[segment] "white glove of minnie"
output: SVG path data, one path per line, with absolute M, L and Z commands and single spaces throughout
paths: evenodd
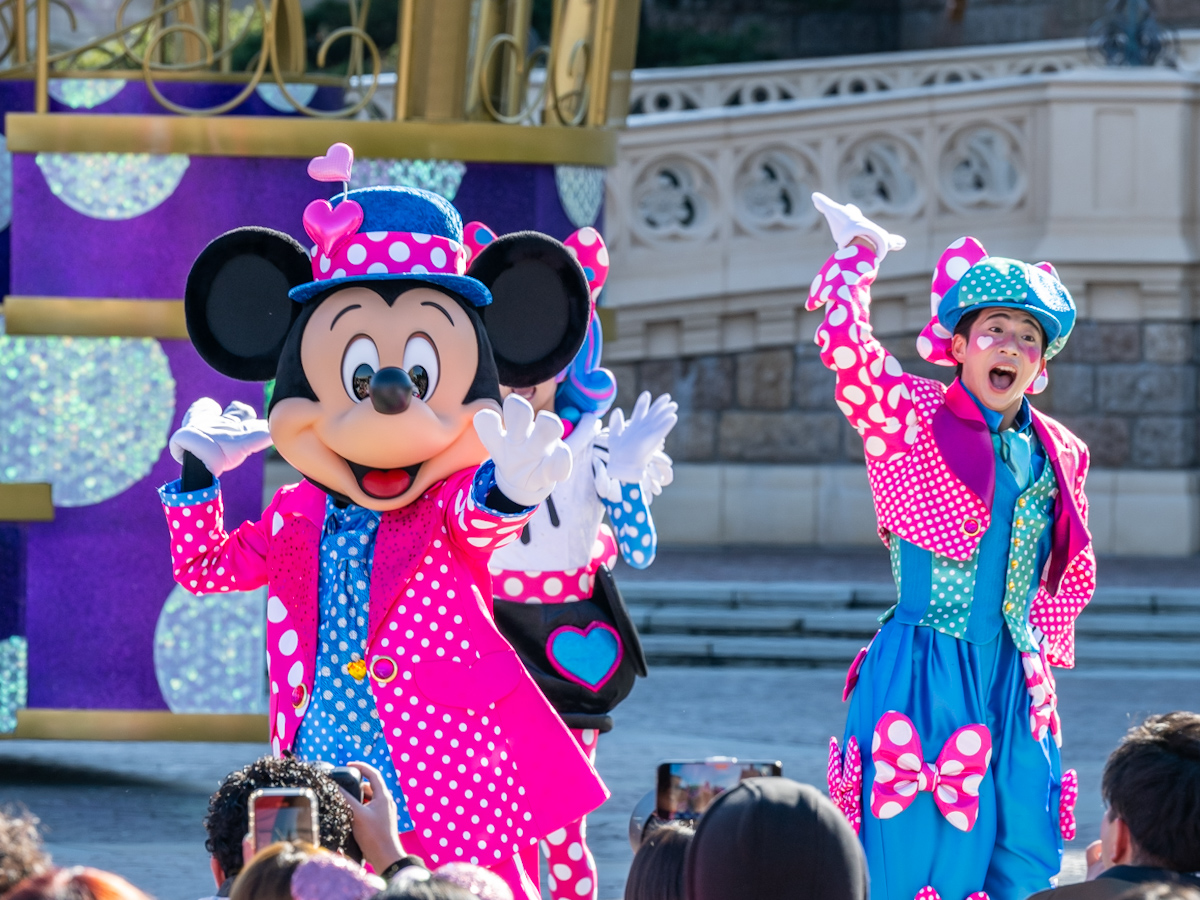
M 876 249 L 878 261 L 882 261 L 888 252 L 902 250 L 906 244 L 906 238 L 891 233 L 866 217 L 856 205 L 852 204 L 845 205 L 839 204 L 820 192 L 813 192 L 812 197 L 814 205 L 825 217 L 828 223 L 833 237 L 839 249 L 844 249 L 856 238 L 864 238 L 871 242 Z
M 265 449 L 272 444 L 267 421 L 259 418 L 251 407 L 238 401 L 231 402 L 223 411 L 215 400 L 206 397 L 194 402 L 185 413 L 181 426 L 170 438 L 169 447 L 172 457 L 181 464 L 187 451 L 197 457 L 215 478 L 237 467 L 251 454 Z
M 501 492 L 513 502 L 528 507 L 537 505 L 550 495 L 557 483 L 568 479 L 572 469 L 572 453 L 562 438 L 564 428 L 559 417 L 547 411 L 538 412 L 535 420 L 533 407 L 517 394 L 510 394 L 503 402 L 503 416 L 490 409 L 481 410 L 474 416 L 474 425 L 480 440 L 494 462 L 496 483 Z
M 636 484 L 647 478 L 658 488 L 654 493 L 660 493 L 662 485 L 671 483 L 671 459 L 661 452 L 666 437 L 678 421 L 678 404 L 671 400 L 670 394 L 661 394 L 652 404 L 650 392 L 643 391 L 637 400 L 627 422 L 620 408 L 615 409 L 609 419 L 607 442 L 608 450 L 607 470 L 609 477 L 623 483 Z

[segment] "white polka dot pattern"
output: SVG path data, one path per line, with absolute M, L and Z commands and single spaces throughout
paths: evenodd
M 806 308 L 827 307 L 824 323 L 817 329 L 816 339 L 823 362 L 837 373 L 835 401 L 864 440 L 866 463 L 882 540 L 893 534 L 949 560 L 970 560 L 990 523 L 990 508 L 954 475 L 937 445 L 932 428 L 933 415 L 945 404 L 946 388 L 938 382 L 906 374 L 872 334 L 869 319 L 869 288 L 876 275 L 875 256 L 871 249 L 852 245 L 833 254 L 812 282 Z M 1089 539 L 1068 563 L 1056 594 L 1051 595 L 1044 582 L 1030 606 L 1029 621 L 1046 635 L 1048 660 L 1054 665 L 1074 665 L 1074 619 L 1090 599 L 1095 583 L 1095 558 Z M 1088 466 L 1086 446 L 1059 424 L 1035 412 L 1040 434 L 1060 482 L 1066 472 L 1075 505 L 1086 527 L 1087 505 L 1083 487 Z M 942 270 L 955 249 L 954 244 L 943 258 L 935 285 L 934 304 L 953 281 Z M 957 246 L 971 257 L 983 252 L 973 239 L 964 238 Z M 1062 511 L 1060 502 L 1056 507 L 1056 537 Z
M 426 857 L 435 864 L 459 860 L 494 866 L 512 858 L 541 835 L 585 815 L 607 796 L 602 782 L 494 626 L 485 599 L 491 589 L 485 562 L 493 549 L 517 537 L 529 514 L 503 516 L 480 506 L 475 496 L 485 497 L 491 471 L 489 463 L 475 471 L 466 469 L 434 487 L 412 508 L 419 521 L 393 527 L 405 510 L 383 515 L 376 543 L 366 664 L 379 716 Z M 246 590 L 269 580 L 269 593 L 281 602 L 268 605 L 271 744 L 275 754 L 291 749 L 313 687 L 317 631 L 317 557 L 325 495 L 303 482 L 280 490 L 259 521 L 245 524 L 228 536 L 221 525 L 219 499 L 204 498 L 195 506 L 167 506 L 176 578 L 196 592 L 233 585 Z M 508 695 L 489 696 L 489 686 L 470 678 L 474 660 L 510 655 L 518 676 Z M 417 685 L 436 669 L 440 676 L 461 671 L 460 682 L 478 692 L 478 709 L 433 698 Z M 553 791 L 539 781 L 553 780 Z M 276 513 L 284 524 L 274 528 Z
M 314 249 L 311 262 L 314 280 L 318 281 L 338 277 L 353 277 L 370 274 L 397 273 L 432 273 L 462 275 L 466 269 L 468 252 L 461 243 L 441 236 L 399 232 L 377 232 L 372 234 L 356 233 L 339 243 L 330 257 L 319 249 Z

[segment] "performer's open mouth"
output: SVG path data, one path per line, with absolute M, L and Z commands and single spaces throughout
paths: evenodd
M 994 366 L 989 372 L 989 382 L 992 388 L 999 392 L 1004 392 L 1008 390 L 1015 381 L 1017 372 L 1015 366 L 1005 365 Z
M 409 489 L 415 479 L 422 463 L 402 468 L 384 469 L 373 468 L 345 460 L 355 477 L 361 490 L 371 498 L 383 500 L 394 499 Z
M 516 394 L 532 404 L 537 389 L 537 385 L 529 387 L 515 388 L 511 389 L 512 393 Z

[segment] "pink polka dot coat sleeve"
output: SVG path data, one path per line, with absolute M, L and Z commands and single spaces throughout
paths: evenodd
M 516 538 L 531 512 L 505 517 L 480 507 L 471 499 L 474 470 L 464 470 L 436 486 L 407 508 L 383 514 L 377 534 L 371 579 L 365 680 L 369 684 L 424 852 L 437 864 L 458 860 L 493 865 L 598 807 L 609 796 L 603 782 L 495 626 L 490 615 L 491 582 L 486 563 L 493 549 Z M 175 548 L 189 542 L 173 541 L 177 576 L 188 589 L 205 590 L 208 580 L 242 589 L 268 583 L 267 653 L 269 666 L 271 743 L 276 754 L 290 748 L 308 707 L 316 662 L 318 558 L 325 495 L 307 483 L 280 490 L 258 523 L 248 523 L 226 536 L 219 519 L 206 524 L 206 549 L 177 554 Z M 168 509 L 168 519 L 195 519 L 177 507 Z
M 958 560 L 970 559 L 990 524 L 992 448 L 984 426 L 967 420 L 983 417 L 957 381 L 949 390 L 937 381 L 908 375 L 872 334 L 869 318 L 869 289 L 877 274 L 875 253 L 869 248 L 853 245 L 833 254 L 812 282 L 806 308 L 813 310 L 825 305 L 825 319 L 815 333 L 823 362 L 837 373 L 835 400 L 862 438 L 880 534 L 886 544 L 894 534 L 932 552 Z M 1074 665 L 1074 622 L 1095 588 L 1095 557 L 1087 527 L 1087 503 L 1083 488 L 1088 466 L 1087 447 L 1065 427 L 1034 409 L 1034 423 L 1065 495 L 1056 502 L 1053 554 L 1031 607 L 1030 621 L 1044 633 L 1049 663 L 1068 667 Z

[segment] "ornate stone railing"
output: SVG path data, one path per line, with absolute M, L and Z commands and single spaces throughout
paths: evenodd
M 633 73 L 630 115 L 640 115 L 846 96 L 1062 72 L 1093 65 L 1084 39 L 1060 40 L 934 50 L 755 63 L 637 70 Z M 1179 67 L 1193 69 L 1200 65 L 1200 30 L 1186 30 L 1179 33 Z

